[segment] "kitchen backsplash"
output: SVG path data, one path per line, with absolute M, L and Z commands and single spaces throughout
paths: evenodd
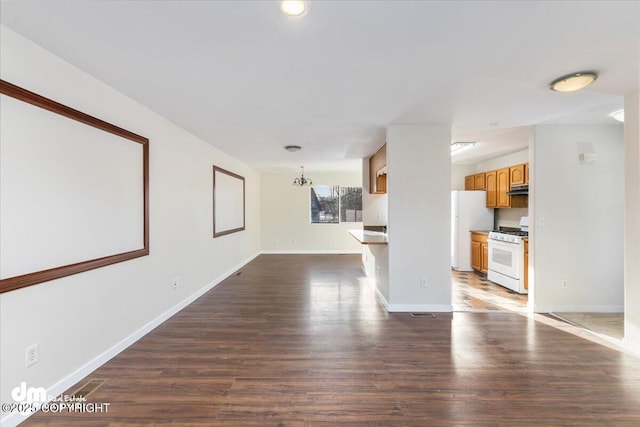
M 520 228 L 520 219 L 524 216 L 528 216 L 528 208 L 513 208 L 511 209 L 494 209 L 494 219 L 496 228 L 503 227 L 509 227 Z

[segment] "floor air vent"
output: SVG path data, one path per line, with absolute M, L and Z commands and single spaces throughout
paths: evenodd
M 88 382 L 81 387 L 72 394 L 72 398 L 85 398 L 92 393 L 102 385 L 107 379 L 93 379 Z
M 436 315 L 433 313 L 411 313 L 412 318 L 413 317 L 426 318 L 436 318 Z

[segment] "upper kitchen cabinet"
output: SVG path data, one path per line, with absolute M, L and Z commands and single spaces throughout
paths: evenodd
M 518 165 L 509 167 L 510 175 L 510 186 L 519 185 L 523 185 L 528 182 L 527 177 L 526 169 L 528 164 L 522 164 Z
M 496 171 L 497 193 L 497 200 L 496 207 L 500 208 L 502 207 L 506 208 L 511 207 L 511 197 L 508 193 L 510 190 L 510 168 L 507 167 Z
M 478 173 L 478 174 L 466 176 L 465 179 L 465 191 L 482 190 L 486 190 L 485 173 Z
M 471 175 L 465 177 L 465 190 L 486 190 L 486 208 L 526 208 L 528 205 L 528 199 L 526 192 L 522 195 L 510 195 L 511 187 L 528 184 L 528 164 L 525 163 L 482 173 Z
M 497 171 L 491 171 L 485 173 L 485 179 L 486 201 L 486 208 L 493 208 L 497 207 Z
M 369 169 L 370 179 L 370 183 L 369 192 L 372 194 L 385 194 L 387 191 L 387 179 L 386 156 L 386 144 L 384 144 L 374 155 L 370 157 L 369 161 L 370 171 Z
M 465 191 L 471 191 L 475 189 L 475 185 L 474 176 L 475 175 L 465 176 Z

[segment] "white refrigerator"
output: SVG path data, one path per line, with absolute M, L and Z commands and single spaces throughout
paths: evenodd
M 471 239 L 470 230 L 476 230 L 489 231 L 493 229 L 494 223 L 494 210 L 491 208 L 486 208 L 486 200 L 485 191 L 452 191 L 451 196 L 451 265 L 454 270 L 463 271 L 472 271 L 471 262 Z

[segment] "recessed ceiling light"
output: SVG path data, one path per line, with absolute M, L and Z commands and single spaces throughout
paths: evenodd
M 279 10 L 287 17 L 297 18 L 305 16 L 309 13 L 309 6 L 306 1 L 300 0 L 286 0 L 280 2 Z
M 582 89 L 596 80 L 598 76 L 595 72 L 579 72 L 563 76 L 553 81 L 550 85 L 551 90 L 562 92 L 570 92 Z
M 475 142 L 455 142 L 451 144 L 451 154 L 458 153 L 469 148 L 473 147 L 475 144 Z
M 290 152 L 295 152 L 299 151 L 302 147 L 297 145 L 288 145 L 283 147 L 285 148 L 284 149 Z
M 613 112 L 608 115 L 619 122 L 624 122 L 624 109 L 622 109 Z

